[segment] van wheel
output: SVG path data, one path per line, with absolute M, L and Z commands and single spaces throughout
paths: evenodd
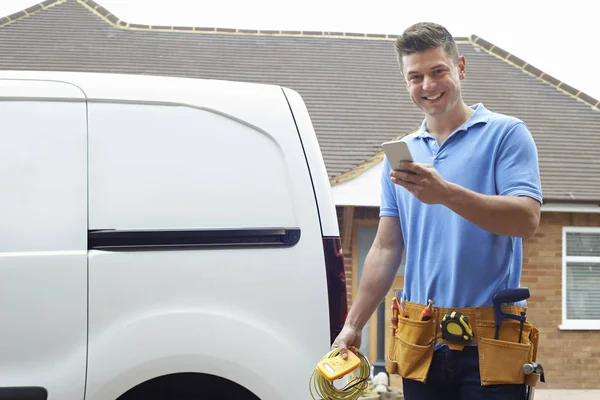
M 158 377 L 143 383 L 131 389 L 118 398 L 117 400 L 229 400 L 233 399 L 240 400 L 261 400 L 247 389 L 236 383 L 214 375 L 191 373 L 182 373 Z

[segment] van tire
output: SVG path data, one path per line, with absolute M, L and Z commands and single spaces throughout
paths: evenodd
M 117 400 L 228 400 L 232 399 L 241 400 L 261 400 L 247 389 L 236 383 L 221 377 L 207 374 L 191 373 L 181 373 L 158 377 L 138 385 L 120 396 Z

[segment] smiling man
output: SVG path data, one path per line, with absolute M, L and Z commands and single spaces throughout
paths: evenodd
M 405 287 L 399 301 L 409 314 L 409 319 L 400 318 L 397 322 L 397 333 L 390 350 L 388 371 L 397 373 L 403 377 L 404 396 L 408 400 L 447 399 L 525 399 L 524 378 L 520 370 L 523 363 L 530 360 L 534 327 L 528 325 L 524 334 L 503 325 L 500 338 L 480 327 L 493 320 L 492 297 L 499 291 L 520 286 L 522 263 L 522 240 L 533 235 L 538 229 L 542 199 L 537 150 L 531 134 L 522 120 L 488 110 L 482 103 L 467 105 L 462 98 L 461 83 L 467 76 L 467 61 L 459 52 L 451 34 L 442 26 L 432 23 L 418 23 L 405 30 L 396 43 L 399 66 L 411 100 L 425 114 L 420 130 L 401 139 L 409 145 L 414 161 L 401 166 L 402 171 L 392 169 L 386 159 L 382 173 L 382 194 L 378 232 L 366 259 L 358 292 L 343 329 L 333 346 L 339 346 L 343 355 L 348 347 L 360 348 L 361 330 L 391 287 L 404 251 L 406 251 Z M 468 325 L 474 332 L 474 339 L 442 337 L 441 318 L 454 311 L 469 317 Z M 432 321 L 419 321 L 420 315 L 430 298 L 435 302 Z M 524 302 L 514 306 L 514 312 L 524 312 Z

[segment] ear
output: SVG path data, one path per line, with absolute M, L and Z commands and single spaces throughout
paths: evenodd
M 400 70 L 400 74 L 401 78 L 407 89 L 408 91 L 409 84 L 408 79 L 407 81 L 406 76 L 403 69 L 402 65 L 401 64 Z
M 466 60 L 464 56 L 460 56 L 459 59 L 457 67 L 458 67 L 459 75 L 459 79 L 462 80 L 465 78 L 466 72 Z
M 404 74 L 405 73 L 401 73 L 401 76 L 406 88 L 407 88 L 408 91 L 409 83 Z
M 400 72 L 400 75 L 406 87 L 408 87 L 408 82 L 405 75 L 404 70 L 404 66 L 402 62 L 401 58 L 397 53 L 397 55 L 396 57 Z

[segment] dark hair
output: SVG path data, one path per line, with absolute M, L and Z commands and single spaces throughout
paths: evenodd
M 396 39 L 396 49 L 399 63 L 402 69 L 402 56 L 424 51 L 441 46 L 443 46 L 446 53 L 452 58 L 455 63 L 458 63 L 459 57 L 458 48 L 454 39 L 447 29 L 439 24 L 428 22 L 420 22 L 409 27 Z

